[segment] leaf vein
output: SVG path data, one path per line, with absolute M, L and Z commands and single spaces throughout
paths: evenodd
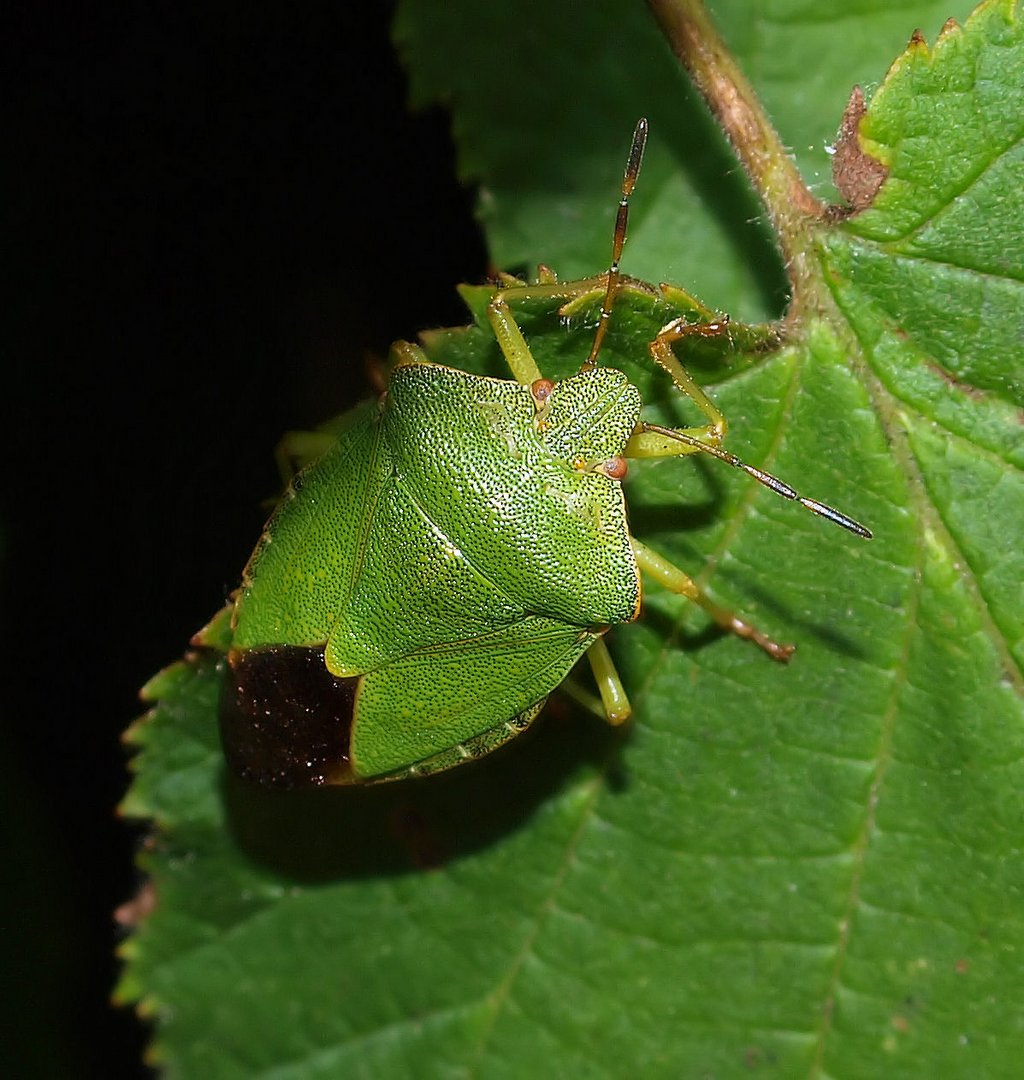
M 481 1062 L 502 1010 L 507 1002 L 513 986 L 555 905 L 573 862 L 573 856 L 591 817 L 598 796 L 604 784 L 606 769 L 601 769 L 589 782 L 589 791 L 581 809 L 579 823 L 568 840 L 560 867 L 555 875 L 551 888 L 538 908 L 531 925 L 528 929 L 517 952 L 504 975 L 488 996 L 491 1014 L 472 1053 L 472 1061 L 469 1071 L 470 1076 L 478 1075 Z
M 1008 142 L 1002 149 L 988 157 L 980 159 L 975 169 L 964 177 L 960 186 L 948 194 L 944 202 L 935 208 L 934 212 L 922 219 L 912 228 L 889 241 L 886 246 L 918 236 L 927 228 L 941 219 L 946 212 L 956 204 L 957 200 L 963 199 L 970 191 L 986 174 L 998 162 L 1020 146 L 1022 137 L 1018 134 L 1015 138 Z
M 878 805 L 886 771 L 892 757 L 892 745 L 902 688 L 908 677 L 911 647 L 922 590 L 925 547 L 923 538 L 919 538 L 916 563 L 905 613 L 903 637 L 899 659 L 894 669 L 894 677 L 882 721 L 878 746 L 875 758 L 875 774 L 868 792 L 862 826 L 852 846 L 853 859 L 846 903 L 838 925 L 839 930 L 834 962 L 822 1010 L 816 1040 L 815 1052 L 808 1075 L 811 1080 L 822 1080 L 826 1047 L 831 1031 L 837 993 L 842 981 L 842 974 L 851 939 L 853 919 L 860 902 L 860 892 L 869 847 L 875 831 Z

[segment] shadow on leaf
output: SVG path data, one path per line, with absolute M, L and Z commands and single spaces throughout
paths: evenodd
M 618 758 L 626 734 L 584 716 L 556 699 L 528 732 L 479 762 L 426 778 L 374 785 L 274 791 L 243 782 L 224 770 L 220 782 L 230 834 L 245 856 L 298 883 L 320 883 L 340 879 L 413 873 L 434 869 L 493 844 L 520 827 L 567 785 L 603 771 L 602 782 L 620 789 L 625 783 Z

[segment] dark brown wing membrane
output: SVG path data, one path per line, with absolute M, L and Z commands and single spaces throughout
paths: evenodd
M 233 675 L 226 680 L 220 711 L 221 736 L 228 765 L 243 778 L 269 786 L 285 788 L 356 782 L 349 765 L 351 728 L 358 677 L 338 678 L 325 667 L 322 648 L 277 646 L 247 650 L 233 650 L 228 656 Z

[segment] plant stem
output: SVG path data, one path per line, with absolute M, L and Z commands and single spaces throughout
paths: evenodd
M 793 320 L 817 291 L 808 257 L 810 233 L 823 218 L 827 208 L 808 189 L 759 102 L 753 90 L 726 47 L 700 0 L 648 0 L 649 7 L 678 59 L 684 65 L 727 137 L 765 206 L 777 236 L 790 281 L 792 298 L 788 318 Z

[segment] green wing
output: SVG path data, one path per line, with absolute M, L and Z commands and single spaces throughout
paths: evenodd
M 526 725 L 516 721 L 560 683 L 598 635 L 543 617 L 527 617 L 505 628 L 471 639 L 421 650 L 364 676 L 356 702 L 351 754 L 354 771 L 363 778 L 382 775 L 425 760 L 452 748 L 466 747 L 466 757 L 489 750 L 504 741 L 503 728 L 510 737 Z
M 240 648 L 286 644 L 312 647 L 325 643 L 335 622 L 347 606 L 359 574 L 378 499 L 393 469 L 388 449 L 381 438 L 377 403 L 368 403 L 351 411 L 335 445 L 320 459 L 298 474 L 270 520 L 244 573 L 235 613 L 235 647 Z
M 325 660 L 332 673 L 353 677 L 385 666 L 398 658 L 483 637 L 534 613 L 585 628 L 634 618 L 639 595 L 639 577 L 630 546 L 621 485 L 600 474 L 576 469 L 574 459 L 606 456 L 621 449 L 639 414 L 638 395 L 619 372 L 600 370 L 557 385 L 547 429 L 539 433 L 534 426 L 535 405 L 528 389 L 507 381 L 481 378 L 434 365 L 411 365 L 395 370 L 384 404 L 370 403 L 348 413 L 336 443 L 320 460 L 299 474 L 267 527 L 245 572 L 235 611 L 235 645 L 239 650 L 267 645 L 326 646 Z

